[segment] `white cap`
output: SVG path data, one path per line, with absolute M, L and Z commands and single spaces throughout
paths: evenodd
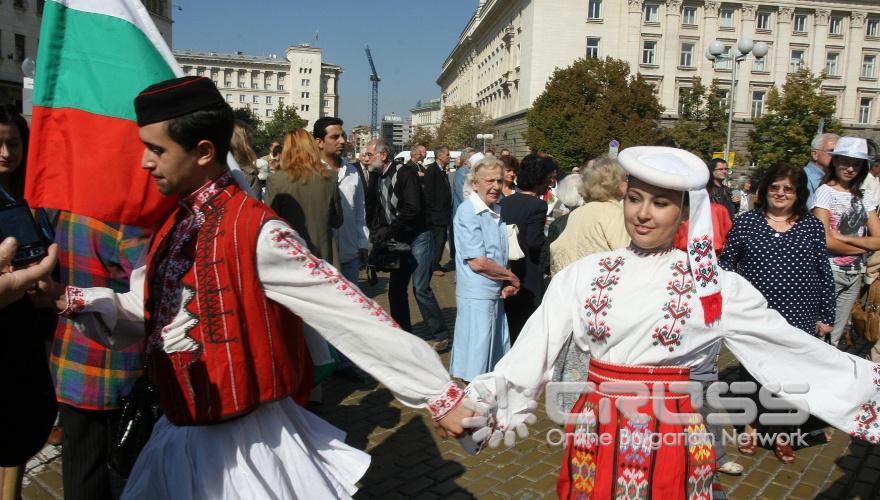
M 866 160 L 870 160 L 868 153 L 867 139 L 855 137 L 845 136 L 844 137 L 840 137 L 831 155 L 836 156 L 843 156 Z
M 709 173 L 705 162 L 694 154 L 684 150 L 670 147 L 648 146 L 629 147 L 619 154 L 618 160 L 626 171 L 631 175 L 649 184 L 659 187 L 681 191 L 688 191 L 705 188 L 709 179 Z
M 475 165 L 477 163 L 485 157 L 486 156 L 482 153 L 479 152 L 472 154 L 468 160 L 468 164 L 471 166 Z

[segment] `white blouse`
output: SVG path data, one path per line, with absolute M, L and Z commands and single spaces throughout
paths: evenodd
M 381 307 L 348 282 L 329 264 L 313 256 L 296 233 L 283 221 L 273 220 L 266 223 L 259 234 L 257 246 L 257 276 L 268 298 L 292 311 L 356 364 L 391 390 L 399 401 L 411 407 L 427 407 L 437 418 L 457 404 L 460 394 L 436 353 L 421 339 L 400 329 Z M 108 288 L 68 289 L 73 321 L 79 323 L 80 330 L 88 333 L 97 341 L 111 348 L 121 348 L 143 339 L 145 334 L 143 297 L 145 268 L 140 266 L 131 276 L 131 292 L 117 293 Z M 199 345 L 185 334 L 197 320 L 181 309 L 173 321 L 162 329 L 161 348 L 167 352 L 196 350 Z
M 472 382 L 494 393 L 496 400 L 507 402 L 492 410 L 500 429 L 511 429 L 525 422 L 535 403 L 530 403 L 551 379 L 555 361 L 569 337 L 591 357 L 606 362 L 625 365 L 698 367 L 711 361 L 713 344 L 721 340 L 762 385 L 806 383 L 810 390 L 805 394 L 777 393 L 781 398 L 805 401 L 810 412 L 850 434 L 872 442 L 880 442 L 880 365 L 849 355 L 786 323 L 781 314 L 769 309 L 763 296 L 741 276 L 718 269 L 723 297 L 721 321 L 709 327 L 704 324 L 702 306 L 696 294 L 684 251 L 672 250 L 662 254 L 640 255 L 628 248 L 589 256 L 572 263 L 553 278 L 540 306 L 525 325 L 515 345 L 496 366 L 495 371 L 481 376 Z M 507 383 L 497 388 L 498 375 Z

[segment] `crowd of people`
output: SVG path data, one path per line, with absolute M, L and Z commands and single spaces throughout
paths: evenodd
M 561 168 L 551 156 L 537 152 L 518 159 L 509 152 L 463 150 L 454 166 L 449 145 L 438 145 L 429 165 L 425 146 L 413 144 L 408 162 L 395 162 L 389 144 L 373 139 L 352 163 L 344 160 L 345 133 L 340 118 L 320 117 L 310 130 L 290 130 L 259 157 L 213 84 L 203 77 L 185 77 L 151 85 L 135 101 L 144 167 L 163 195 L 177 198 L 179 206 L 155 228 L 138 228 L 46 208 L 34 212 L 51 245 L 45 258 L 30 267 L 13 268 L 14 240 L 0 243 L 0 321 L 22 335 L 6 335 L 0 367 L 24 382 L 13 387 L 28 412 L 4 412 L 0 446 L 5 481 L 20 481 L 21 465 L 44 444 L 55 423 L 62 432 L 64 489 L 66 498 L 199 498 L 351 496 L 369 464 L 369 455 L 343 444 L 344 433 L 304 409 L 321 398 L 321 382 L 336 372 L 349 379 L 375 378 L 405 405 L 426 409 L 441 436 L 469 437 L 480 445 L 513 444 L 535 420 L 536 397 L 550 381 L 641 381 L 658 390 L 685 380 L 703 383 L 705 393 L 718 378 L 717 356 L 724 343 L 743 365 L 740 380 L 762 384 L 798 380 L 811 384 L 804 398 L 819 419 L 810 431 L 827 441 L 829 425 L 871 442 L 880 441 L 880 430 L 859 418 L 878 403 L 877 364 L 843 352 L 850 313 L 862 287 L 868 254 L 880 249 L 879 181 L 864 138 L 818 135 L 807 167 L 780 164 L 768 168 L 752 193 L 750 178 L 728 188 L 729 165 L 668 146 L 632 146 L 613 157 L 592 158 L 558 181 Z M 625 411 L 597 421 L 601 396 L 594 392 L 561 397 L 562 408 L 580 416 L 565 427 L 576 439 L 567 444 L 558 487 L 560 497 L 617 496 L 629 481 L 664 498 L 707 495 L 716 472 L 739 475 L 744 469 L 725 453 L 719 426 L 663 422 L 663 432 L 714 436 L 713 440 L 616 451 L 582 435 L 660 433 L 658 408 L 647 409 L 652 428 Z M 114 456 L 124 401 L 148 385 L 154 388 L 162 414 L 130 470 L 121 470 Z M 0 207 L 22 203 L 28 126 L 16 112 L 0 112 Z M 456 321 L 448 324 L 432 288 L 432 278 L 455 272 Z M 378 273 L 387 273 L 389 314 L 359 290 Z M 708 409 L 668 394 L 660 404 L 677 413 Z M 424 326 L 421 341 L 414 333 L 408 294 L 411 286 Z M 779 439 L 772 448 L 782 464 L 796 461 L 792 444 Z M 740 453 L 755 454 L 759 426 L 747 426 Z M 436 353 L 452 349 L 448 370 Z M 228 152 L 242 172 L 226 164 Z

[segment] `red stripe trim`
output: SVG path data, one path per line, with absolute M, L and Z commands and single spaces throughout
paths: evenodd
M 638 380 L 643 381 L 662 382 L 689 381 L 689 368 L 678 366 L 645 366 L 621 365 L 604 362 L 594 359 L 590 359 L 589 370 L 589 375 L 597 375 L 603 379 L 609 379 L 623 381 Z
M 131 121 L 94 114 L 71 108 L 49 108 L 34 106 L 33 111 L 26 189 L 26 198 L 32 207 L 56 208 L 95 218 L 105 222 L 150 227 L 170 214 L 174 205 L 174 198 L 160 195 L 148 173 L 140 167 L 144 147 L 138 138 L 138 126 Z
M 196 78 L 178 83 L 176 84 L 149 91 L 144 91 L 138 94 L 142 96 L 147 95 L 151 95 L 165 92 L 175 88 L 183 87 L 204 80 L 209 80 L 205 77 L 196 77 Z

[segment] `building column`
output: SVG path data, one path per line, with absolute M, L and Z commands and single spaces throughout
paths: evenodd
M 702 64 L 701 78 L 703 86 L 710 87 L 716 76 L 712 61 L 705 58 L 706 51 L 711 43 L 719 37 L 719 33 L 718 19 L 720 6 L 720 2 L 716 1 L 706 1 L 703 8 L 704 16 L 704 38 L 702 39 L 703 45 L 698 57 Z
M 750 54 L 744 61 L 742 61 L 737 69 L 737 90 L 735 98 L 735 104 L 734 117 L 741 119 L 751 119 L 751 90 L 752 70 L 754 62 L 754 55 Z M 737 41 L 747 37 L 752 39 L 755 32 L 755 21 L 757 6 L 752 4 L 747 4 L 742 6 L 741 13 L 741 28 L 737 37 Z
M 826 48 L 829 32 L 829 25 L 831 9 L 816 9 L 814 17 L 815 21 L 814 26 L 814 40 L 812 48 L 812 56 L 808 59 L 810 72 L 817 74 L 825 70 L 826 52 Z
M 775 66 L 773 70 L 774 80 L 780 86 L 786 81 L 787 77 L 790 60 L 790 48 L 789 41 L 792 36 L 792 24 L 794 8 L 790 7 L 779 7 L 777 17 L 777 30 L 774 56 Z
M 641 56 L 642 47 L 641 38 L 641 33 L 643 5 L 643 0 L 628 0 L 628 7 L 629 5 L 627 27 L 628 45 L 632 51 L 628 59 L 635 62 L 631 70 L 632 74 L 638 73 Z
M 666 20 L 663 38 L 658 48 L 663 56 L 661 69 L 664 77 L 661 83 L 660 96 L 660 103 L 666 107 L 666 113 L 677 113 L 675 96 L 676 77 L 678 70 L 681 43 L 679 36 L 681 21 L 681 10 L 682 0 L 667 0 L 666 9 Z M 697 57 L 696 46 L 694 57 Z
M 850 26 L 848 38 L 846 42 L 846 50 L 841 51 L 844 67 L 844 87 L 843 96 L 840 102 L 841 109 L 837 109 L 837 115 L 843 122 L 856 123 L 859 101 L 859 92 L 861 72 L 863 57 L 864 33 L 863 29 L 867 15 L 865 12 L 852 12 L 850 19 Z

